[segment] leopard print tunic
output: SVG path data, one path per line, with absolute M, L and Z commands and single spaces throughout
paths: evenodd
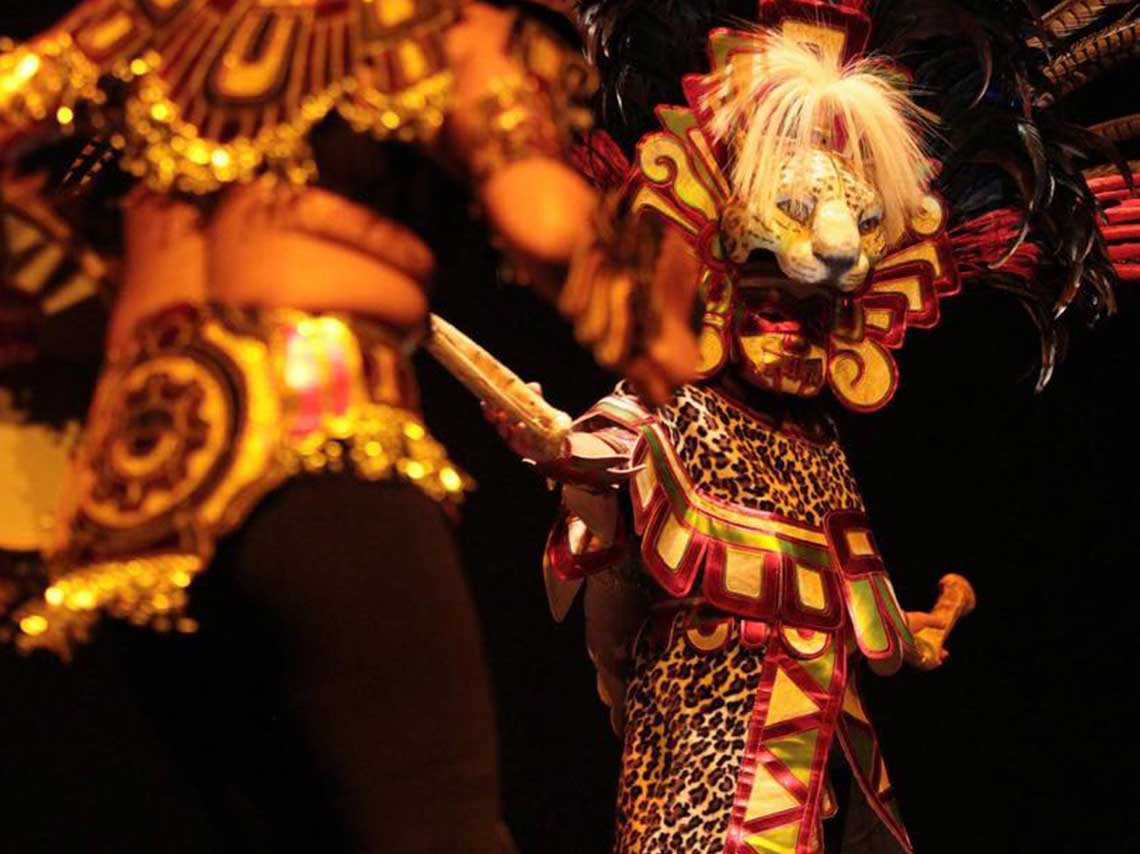
M 773 513 L 819 528 L 830 510 L 863 508 L 862 500 L 842 449 L 833 437 L 819 444 L 774 427 L 708 386 L 683 386 L 671 402 L 657 411 L 657 417 L 668 432 L 691 481 L 701 492 L 737 506 Z
M 656 640 L 650 631 L 644 632 L 636 648 L 635 676 L 627 692 L 627 721 L 617 805 L 617 834 L 613 854 L 708 854 L 723 851 L 765 652 L 740 646 L 735 627 L 723 650 L 702 653 L 688 641 L 679 615 L 667 641 Z

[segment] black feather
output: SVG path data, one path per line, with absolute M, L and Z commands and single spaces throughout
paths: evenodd
M 681 80 L 685 74 L 707 71 L 707 33 L 715 27 L 732 25 L 755 15 L 756 0 L 583 0 L 578 5 L 579 15 L 587 31 L 587 45 L 601 78 L 598 108 L 598 123 L 629 153 L 640 137 L 656 127 L 653 110 L 657 105 L 683 103 Z
M 1097 225 L 1101 213 L 1081 171 L 1103 162 L 1125 165 L 1112 145 L 1069 119 L 1045 69 L 1073 45 L 1048 33 L 1035 0 L 872 0 L 867 9 L 873 20 L 872 51 L 905 66 L 913 78 L 916 101 L 940 117 L 940 127 L 930 140 L 930 154 L 942 164 L 936 188 L 950 202 L 951 226 L 998 208 L 1021 207 L 1025 224 L 1000 261 L 975 284 L 989 284 L 1017 296 L 1041 333 L 1041 385 L 1048 380 L 1067 340 L 1066 323 L 1091 323 L 1114 309 L 1115 275 Z M 602 81 L 598 105 L 599 123 L 628 153 L 639 138 L 656 127 L 653 110 L 658 104 L 682 103 L 681 80 L 685 74 L 706 70 L 707 31 L 717 26 L 731 26 L 755 16 L 756 0 L 581 0 L 578 7 Z M 1036 246 L 1041 262 L 1031 277 L 1019 278 L 1000 267 L 1028 241 Z M 1122 17 L 1114 12 L 1091 28 L 1119 26 Z M 1073 38 L 1089 39 L 1087 29 Z
M 1123 158 L 1108 141 L 1071 122 L 1044 69 L 1068 48 L 1045 30 L 1037 5 L 1027 0 L 877 0 L 872 5 L 878 51 L 901 61 L 911 70 L 925 106 L 941 117 L 942 125 L 932 153 L 943 164 L 938 183 L 952 210 L 952 222 L 962 222 L 999 207 L 1019 206 L 1024 212 L 1024 225 L 1001 259 L 977 282 L 1015 295 L 1030 315 L 1041 336 L 1040 387 L 1048 381 L 1068 339 L 1067 325 L 1088 325 L 1115 309 L 1115 275 L 1097 225 L 1100 211 L 1081 171 L 1096 163 L 1113 162 L 1125 173 Z M 1027 280 L 1011 276 L 1000 268 L 1028 240 L 1040 250 L 1041 264 Z

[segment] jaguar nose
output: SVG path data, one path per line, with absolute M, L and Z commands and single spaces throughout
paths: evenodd
M 816 210 L 813 225 L 812 250 L 817 259 L 825 266 L 830 279 L 837 279 L 852 269 L 858 261 L 860 253 L 860 237 L 857 224 L 848 207 L 843 201 L 830 199 L 819 204 Z
M 829 280 L 837 280 L 853 269 L 858 259 L 858 254 L 828 255 L 823 255 L 816 252 L 816 257 L 826 268 Z

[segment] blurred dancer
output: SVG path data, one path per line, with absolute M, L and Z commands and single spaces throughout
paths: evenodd
M 312 843 L 324 850 L 501 852 L 511 845 L 500 822 L 492 711 L 478 631 L 447 519 L 470 482 L 423 426 L 409 356 L 425 329 L 431 285 L 468 286 L 439 273 L 472 237 L 469 209 L 477 209 L 512 275 L 555 300 L 567 270 L 589 283 L 564 310 L 601 361 L 639 379 L 650 395 L 683 379 L 694 350 L 685 315 L 653 292 L 660 233 L 637 227 L 561 162 L 565 148 L 589 123 L 590 69 L 556 34 L 514 9 L 444 0 L 350 0 L 344 3 L 185 0 L 89 0 L 43 35 L 0 52 L 0 147 L 8 164 L 3 183 L 47 204 L 66 228 L 40 233 L 34 245 L 7 248 L 14 258 L 94 256 L 105 263 L 81 280 L 30 275 L 7 325 L 6 367 L 32 363 L 61 305 L 114 283 L 104 365 L 44 554 L 48 579 L 11 617 L 18 645 L 65 652 L 105 615 L 195 639 L 129 639 L 154 718 L 164 724 L 171 748 L 201 787 L 229 844 L 241 851 Z

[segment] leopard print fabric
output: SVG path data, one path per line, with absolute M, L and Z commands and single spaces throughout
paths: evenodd
M 650 631 L 643 632 L 635 654 L 634 675 L 627 694 L 627 724 L 618 794 L 615 854 L 718 854 L 723 851 L 761 672 L 765 650 L 741 647 L 735 626 L 722 650 L 701 653 L 688 640 L 679 615 L 666 641 L 656 640 Z
M 863 503 L 841 447 L 833 438 L 818 444 L 765 424 L 759 417 L 740 408 L 710 387 L 685 386 L 656 414 L 668 433 L 689 478 L 702 493 L 737 506 L 772 513 L 819 528 L 829 510 L 863 509 Z

